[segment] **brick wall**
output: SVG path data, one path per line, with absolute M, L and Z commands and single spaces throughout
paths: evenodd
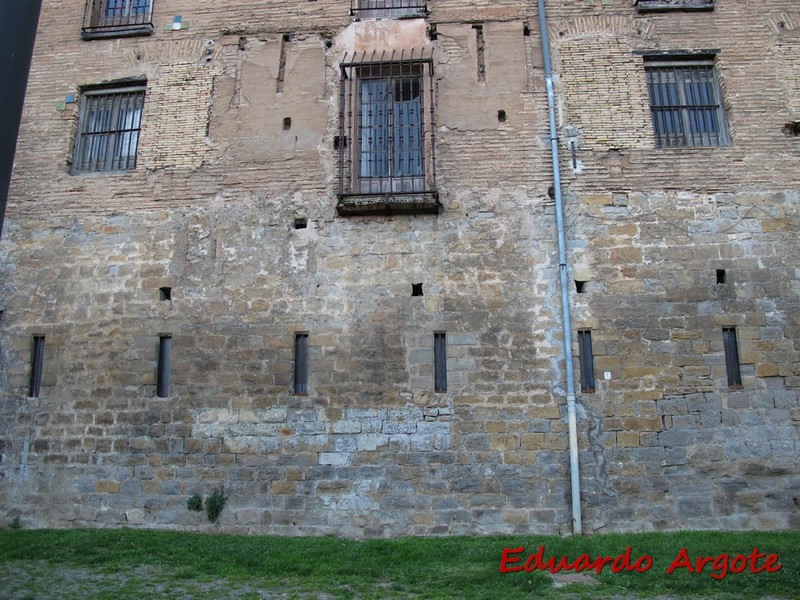
M 346 3 L 329 0 L 215 5 L 155 0 L 152 36 L 81 41 L 82 1 L 44 2 L 0 252 L 0 387 L 0 520 L 20 515 L 24 526 L 137 526 L 261 533 L 375 536 L 480 533 L 568 533 L 571 525 L 564 370 L 546 90 L 534 2 L 431 2 L 427 19 L 352 22 Z M 697 528 L 797 528 L 799 338 L 797 140 L 782 130 L 796 115 L 797 14 L 789 0 L 755 11 L 747 1 L 717 0 L 714 12 L 638 14 L 631 1 L 548 3 L 569 253 L 570 300 L 575 328 L 592 330 L 597 390 L 577 397 L 583 512 L 587 532 Z M 354 49 L 433 51 L 437 182 L 441 212 L 436 215 L 337 216 L 340 60 Z M 655 148 L 642 53 L 713 49 L 732 144 L 723 147 Z M 69 165 L 85 86 L 139 78 L 148 80 L 137 167 L 129 172 L 71 175 Z M 186 508 L 187 499 L 222 485 L 230 499 L 217 525 Z M 309 394 L 293 394 L 295 332 L 309 332 Z M 742 388 L 727 383 L 721 327 L 737 327 Z M 159 336 L 172 335 L 171 382 L 167 398 L 155 395 Z M 28 398 L 32 335 L 46 338 L 41 397 Z M 434 392 L 434 332 L 447 332 L 447 392 Z M 185 29 L 166 29 L 181 14 Z

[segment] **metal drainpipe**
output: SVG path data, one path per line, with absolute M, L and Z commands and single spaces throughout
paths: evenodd
M 582 531 L 582 523 L 580 499 L 580 482 L 578 452 L 574 375 L 572 356 L 572 330 L 568 288 L 568 275 L 563 206 L 558 147 L 558 135 L 555 114 L 555 101 L 550 50 L 544 0 L 538 0 L 539 23 L 544 63 L 549 113 L 550 139 L 555 197 L 556 218 L 559 258 L 560 284 L 562 312 L 563 347 L 566 372 L 567 402 L 572 508 L 573 534 L 580 535 Z

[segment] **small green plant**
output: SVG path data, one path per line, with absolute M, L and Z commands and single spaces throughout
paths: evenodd
M 212 493 L 206 498 L 206 510 L 209 521 L 215 522 L 221 513 L 224 507 L 228 497 L 224 495 L 223 487 L 221 486 L 218 488 L 214 489 Z
M 187 509 L 194 511 L 198 511 L 198 512 L 202 510 L 202 497 L 196 493 L 188 499 L 187 504 Z
M 22 528 L 19 515 L 16 515 L 12 520 L 9 526 L 11 530 L 12 529 L 17 530 Z

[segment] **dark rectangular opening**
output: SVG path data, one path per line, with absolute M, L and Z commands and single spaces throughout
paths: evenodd
M 578 333 L 580 380 L 581 391 L 585 393 L 591 393 L 595 392 L 595 378 L 593 354 L 591 330 L 579 330 Z
M 34 335 L 33 339 L 30 380 L 29 385 L 29 397 L 39 397 L 40 394 L 43 370 L 43 364 L 45 344 L 45 335 Z
M 294 219 L 294 229 L 303 229 L 307 228 L 308 222 L 306 218 L 300 217 L 298 217 Z
M 726 270 L 722 269 L 717 269 L 716 272 L 716 283 L 718 284 L 722 284 L 726 283 L 727 279 L 727 277 Z
M 309 339 L 308 333 L 303 332 L 295 334 L 294 353 L 294 377 L 293 392 L 297 395 L 308 395 Z
M 165 398 L 169 396 L 170 386 L 171 355 L 172 345 L 172 338 L 171 334 L 162 334 L 159 338 L 159 349 L 157 371 L 157 396 L 161 398 Z
M 786 135 L 792 137 L 796 137 L 800 136 L 800 121 L 795 121 L 785 124 L 782 131 Z
M 472 26 L 476 34 L 477 60 L 477 75 L 478 81 L 485 81 L 485 59 L 484 55 L 485 45 L 483 27 L 481 24 L 477 24 Z
M 435 392 L 447 392 L 447 369 L 446 352 L 447 348 L 446 341 L 446 332 L 436 332 L 434 335 L 434 386 Z
M 421 283 L 412 283 L 412 297 L 419 297 L 423 296 L 423 284 Z
M 159 299 L 162 301 L 166 301 L 171 300 L 171 294 L 172 288 L 170 287 L 162 287 L 160 288 L 159 289 Z
M 276 82 L 276 93 L 283 93 L 284 91 L 285 74 L 288 48 L 287 46 L 291 40 L 291 36 L 287 34 L 284 34 L 281 41 L 279 64 L 279 67 Z M 284 122 L 284 129 L 288 129 L 287 128 Z
M 727 380 L 728 386 L 734 388 L 742 388 L 742 384 L 736 328 L 734 327 L 722 327 L 723 344 L 725 355 Z

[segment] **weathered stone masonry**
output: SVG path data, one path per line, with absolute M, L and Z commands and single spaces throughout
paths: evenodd
M 567 533 L 571 523 L 558 274 L 543 63 L 535 2 L 429 2 L 425 17 L 354 21 L 346 1 L 205 3 L 153 0 L 152 35 L 81 40 L 84 1 L 44 1 L 0 252 L 0 519 L 19 517 L 25 526 L 137 526 L 261 533 L 373 536 L 479 533 Z M 592 332 L 597 391 L 578 395 L 583 529 L 605 531 L 695 528 L 795 528 L 799 525 L 800 357 L 798 138 L 785 126 L 800 121 L 800 15 L 790 0 L 755 5 L 747 0 L 715 0 L 713 10 L 639 12 L 633 1 L 591 2 L 547 2 L 555 75 L 571 278 L 583 284 L 569 291 L 575 328 Z M 338 216 L 339 63 L 348 52 L 415 49 L 434 53 L 437 215 Z M 656 51 L 713 52 L 730 144 L 718 147 L 656 148 L 645 76 L 645 56 Z M 125 172 L 70 175 L 83 89 L 104 83 L 147 79 L 136 169 Z M 186 508 L 187 497 L 223 486 L 230 499 L 216 525 Z M 293 395 L 294 333 L 309 332 L 309 395 Z M 728 387 L 721 327 L 736 327 L 743 386 Z M 173 345 L 169 396 L 156 397 L 158 339 L 170 333 Z M 28 398 L 32 335 L 46 336 L 41 394 Z M 447 334 L 447 393 L 434 393 L 433 332 Z M 166 27 L 182 14 L 184 29 Z

